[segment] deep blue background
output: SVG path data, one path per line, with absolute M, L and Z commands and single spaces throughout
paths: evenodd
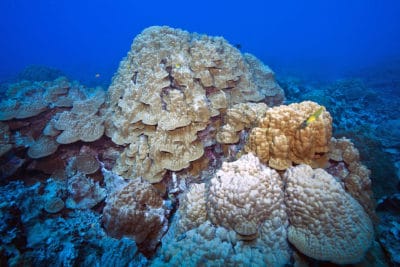
M 0 59 L 0 80 L 10 77 L 30 64 L 41 64 L 59 68 L 73 78 L 92 83 L 97 72 L 101 75 L 99 81 L 109 82 L 121 59 L 127 52 L 134 37 L 146 27 L 153 25 L 167 25 L 210 35 L 221 35 L 233 44 L 240 43 L 244 51 L 253 53 L 276 71 L 286 69 L 317 74 L 336 75 L 351 69 L 357 69 L 376 61 L 400 56 L 400 1 L 371 0 L 301 1 L 211 1 L 207 0 L 197 1 L 103 1 L 83 0 L 55 1 L 0 0 L 0 36 L 1 40 Z

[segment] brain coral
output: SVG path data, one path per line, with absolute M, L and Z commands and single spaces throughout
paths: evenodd
M 257 237 L 259 226 L 267 219 L 272 219 L 272 212 L 281 210 L 284 215 L 281 216 L 286 217 L 284 210 L 282 184 L 278 173 L 274 170 L 260 164 L 259 159 L 250 153 L 241 157 L 239 160 L 229 163 L 224 162 L 221 168 L 210 181 L 210 186 L 207 205 L 209 218 L 214 224 L 223 226 L 229 229 L 232 229 L 243 238 L 250 239 Z
M 283 98 L 283 92 L 274 79 L 272 71 L 250 55 L 243 55 L 221 37 L 209 37 L 167 27 L 150 27 L 136 37 L 126 58 L 122 61 L 109 89 L 106 132 L 116 144 L 127 146 L 113 170 L 126 177 L 141 176 L 152 183 L 159 182 L 167 170 L 178 171 L 189 167 L 192 162 L 202 157 L 204 153 L 204 148 L 197 134 L 209 126 L 211 118 L 221 119 L 224 110 L 237 103 L 250 101 L 255 102 L 280 103 Z
M 359 262 L 364 256 L 365 252 L 369 249 L 374 237 L 373 225 L 367 214 L 359 203 L 345 191 L 342 185 L 331 175 L 321 169 L 317 169 L 313 170 L 310 166 L 304 165 L 297 165 L 299 166 L 289 168 L 284 174 L 284 178 L 286 182 L 285 200 L 288 210 L 290 225 L 288 229 L 288 237 L 290 242 L 304 254 L 315 259 L 333 262 L 339 264 L 349 264 Z
M 328 159 L 327 155 L 332 129 L 332 119 L 330 115 L 324 108 L 313 102 L 309 101 L 291 104 L 287 106 L 281 106 L 272 108 L 267 110 L 265 118 L 261 120 L 259 126 L 252 129 L 246 149 L 248 151 L 255 153 L 263 163 L 267 163 L 272 168 L 279 170 L 284 170 L 291 166 L 293 163 L 297 164 L 304 163 L 316 167 L 321 167 L 325 165 Z M 322 107 L 322 113 L 315 120 L 304 127 L 304 122 Z

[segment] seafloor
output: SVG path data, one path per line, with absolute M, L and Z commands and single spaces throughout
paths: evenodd
M 254 56 L 240 51 L 222 38 L 205 36 L 167 27 L 150 27 L 136 37 L 128 54 L 122 61 L 109 87 L 90 88 L 63 75 L 61 71 L 41 66 L 29 66 L 14 79 L 1 84 L 0 127 L 0 266 L 328 266 L 341 265 L 364 266 L 400 266 L 400 118 L 400 61 L 391 60 L 343 76 L 342 80 L 326 81 L 285 72 L 275 73 Z

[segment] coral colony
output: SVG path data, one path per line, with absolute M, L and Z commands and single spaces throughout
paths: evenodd
M 377 224 L 369 170 L 360 162 L 360 153 L 349 139 L 332 137 L 332 124 L 334 120 L 326 107 L 310 100 L 283 106 L 284 92 L 275 80 L 273 71 L 252 55 L 242 53 L 222 38 L 189 33 L 183 30 L 157 26 L 148 28 L 135 38 L 128 54 L 121 62 L 108 90 L 97 88 L 90 89 L 61 77 L 48 81 L 22 81 L 9 85 L 0 107 L 1 170 L 0 207 L 0 266 L 29 266 L 282 266 L 322 261 L 340 264 L 349 264 L 385 261 L 381 247 L 375 240 L 374 228 Z

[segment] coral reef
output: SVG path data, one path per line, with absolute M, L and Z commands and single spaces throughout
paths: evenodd
M 223 38 L 198 35 L 167 27 L 150 27 L 135 38 L 128 56 L 122 61 L 109 89 L 108 100 L 108 115 L 106 133 L 115 143 L 126 147 L 113 170 L 122 176 L 134 178 L 140 176 L 152 183 L 160 182 L 167 170 L 178 171 L 185 169 L 205 154 L 202 141 L 198 136 L 201 131 L 207 131 L 213 120 L 220 120 L 224 115 L 224 109 L 229 108 L 238 103 L 250 101 L 256 102 L 279 103 L 283 100 L 283 92 L 274 79 L 272 71 L 250 55 L 241 55 L 237 49 L 227 43 Z
M 271 70 L 251 54 L 243 54 L 221 37 L 210 37 L 167 27 L 150 27 L 136 37 L 127 56 L 123 59 L 107 93 L 100 88 L 88 88 L 62 77 L 47 81 L 22 81 L 9 85 L 0 104 L 0 266 L 173 266 L 270 266 L 344 264 L 385 266 L 385 258 L 380 245 L 391 258 L 392 263 L 397 263 L 399 221 L 392 214 L 398 211 L 398 195 L 380 199 L 378 207 L 392 210 L 377 213 L 384 221 L 378 226 L 371 182 L 371 173 L 362 163 L 363 156 L 378 162 L 386 159 L 359 151 L 349 138 L 332 138 L 332 124 L 346 127 L 360 119 L 350 120 L 349 114 L 363 113 L 367 102 L 380 103 L 379 97 L 371 92 L 359 99 L 368 88 L 360 81 L 343 81 L 325 89 L 296 88 L 296 80 L 287 85 L 296 91 L 296 96 L 306 95 L 320 100 L 319 104 L 309 101 L 274 107 L 283 103 L 284 95 Z M 397 119 L 389 116 L 378 119 L 390 119 L 378 124 L 389 128 L 372 131 L 383 135 L 398 126 Z M 386 150 L 396 154 L 398 144 L 394 130 L 384 143 Z M 339 97 L 332 110 L 340 118 L 333 124 L 329 111 L 333 100 L 326 90 Z M 339 103 L 355 102 L 347 112 Z M 374 226 L 379 236 L 374 240 Z
M 322 114 L 311 123 L 304 127 L 303 123 L 307 121 L 309 117 L 322 107 L 315 103 L 310 101 L 305 101 L 301 103 L 296 103 L 286 106 L 275 107 L 267 110 L 265 118 L 260 121 L 259 125 L 251 130 L 248 143 L 246 147 L 246 151 L 255 153 L 260 160 L 272 168 L 279 170 L 284 170 L 290 167 L 293 163 L 298 164 L 302 163 L 307 164 L 313 167 L 325 167 L 328 159 L 327 156 L 332 129 L 332 119 L 329 113 L 323 108 Z

